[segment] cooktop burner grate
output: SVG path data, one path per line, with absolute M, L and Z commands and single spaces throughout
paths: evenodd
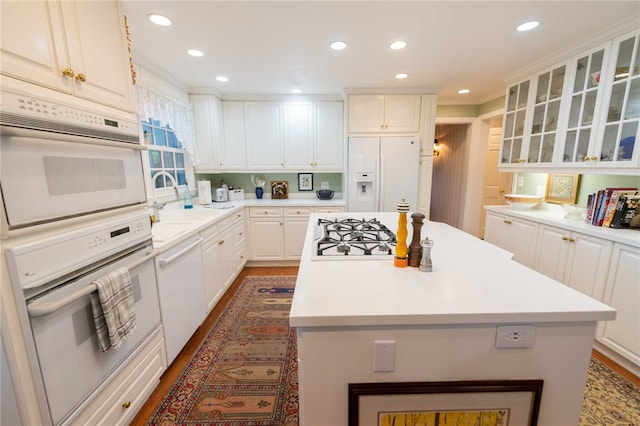
M 345 219 L 318 219 L 315 235 L 317 240 L 316 252 L 317 256 L 387 256 L 392 255 L 397 241 L 394 233 L 376 219 L 358 219 L 349 218 Z

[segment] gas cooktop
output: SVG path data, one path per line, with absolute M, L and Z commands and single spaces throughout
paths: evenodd
M 397 240 L 395 235 L 390 229 L 375 218 L 371 219 L 342 218 L 338 219 L 326 219 L 320 218 L 315 226 L 314 241 L 314 252 L 312 256 L 313 260 L 360 259 L 370 260 L 380 258 L 393 257 Z

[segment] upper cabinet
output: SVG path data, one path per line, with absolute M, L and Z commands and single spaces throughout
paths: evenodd
M 244 107 L 242 102 L 228 101 L 222 102 L 223 124 L 223 135 L 222 140 L 224 145 L 225 161 L 220 163 L 220 168 L 224 168 L 228 170 L 239 170 L 246 169 L 245 131 L 244 118 Z
M 350 133 L 377 133 L 381 132 L 394 133 L 420 132 L 420 115 L 421 95 L 349 95 L 348 99 L 349 103 L 348 113 L 349 119 L 348 129 Z
M 217 157 L 222 157 L 219 148 L 221 144 L 222 134 L 222 128 L 221 124 L 222 110 L 220 101 L 214 97 L 209 95 L 190 95 L 190 100 L 193 110 L 195 133 L 197 144 L 197 160 L 195 166 L 198 168 L 209 169 L 213 169 L 219 166 L 220 162 Z
M 248 169 L 265 169 L 269 170 L 278 169 L 284 169 L 283 134 L 283 103 L 277 102 L 244 102 L 245 136 Z
M 2 31 L 0 57 L 2 74 L 18 79 L 64 92 L 79 97 L 127 111 L 135 111 L 132 101 L 132 80 L 127 48 L 124 17 L 119 2 L 55 1 L 17 1 L 2 3 Z
M 635 173 L 640 164 L 640 149 L 635 142 L 640 136 L 640 77 L 639 30 L 634 31 L 584 53 L 524 80 L 508 86 L 506 99 L 502 147 L 499 165 L 501 169 L 519 169 L 572 170 L 578 172 L 597 171 L 621 173 Z

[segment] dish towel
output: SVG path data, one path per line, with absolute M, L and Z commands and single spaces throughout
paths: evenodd
M 91 303 L 100 351 L 104 352 L 112 348 L 117 349 L 123 344 L 126 339 L 136 328 L 136 319 L 130 273 L 127 268 L 121 267 L 93 282 L 97 287 L 97 292 L 91 293 Z

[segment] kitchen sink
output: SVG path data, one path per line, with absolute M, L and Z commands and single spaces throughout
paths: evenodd
M 175 210 L 161 213 L 161 223 L 165 222 L 168 223 L 191 223 L 205 220 L 216 217 L 223 213 L 218 210 L 208 209 L 190 209 L 186 210 Z

